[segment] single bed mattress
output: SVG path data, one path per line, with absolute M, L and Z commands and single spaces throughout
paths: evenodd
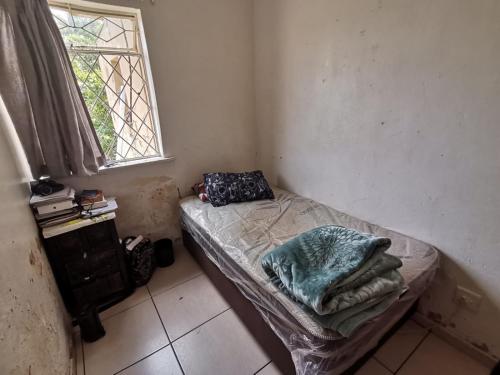
M 203 248 L 206 254 L 228 278 L 236 284 L 244 296 L 249 299 L 290 351 L 298 373 L 340 373 L 378 343 L 380 338 L 411 306 L 425 290 L 432 280 L 438 265 L 438 251 L 430 245 L 393 231 L 366 222 L 314 201 L 274 187 L 275 199 L 232 204 L 222 207 L 214 207 L 210 204 L 202 202 L 195 196 L 184 198 L 181 202 L 181 221 L 183 226 Z M 363 325 L 347 340 L 336 332 L 322 327 L 289 298 L 275 287 L 263 270 L 261 264 L 262 257 L 274 248 L 304 232 L 329 223 L 392 239 L 392 245 L 387 252 L 402 259 L 403 266 L 399 270 L 409 290 L 383 314 Z

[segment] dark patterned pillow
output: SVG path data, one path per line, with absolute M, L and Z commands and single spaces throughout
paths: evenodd
M 274 199 L 274 195 L 265 178 L 261 170 L 251 172 L 235 173 L 210 173 L 204 174 L 204 181 L 207 195 L 209 200 L 214 207 L 223 206 L 232 203 L 266 199 Z

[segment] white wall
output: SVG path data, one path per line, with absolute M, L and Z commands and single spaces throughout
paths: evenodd
M 0 274 L 0 374 L 58 374 L 64 375 L 69 374 L 73 364 L 72 359 L 71 327 L 50 268 L 38 236 L 38 232 L 28 205 L 29 197 L 29 189 L 22 168 L 22 163 L 18 160 L 9 140 L 7 128 L 12 126 L 0 97 L 0 194 L 2 201 L 2 215 L 0 215 L 0 263 L 2 267 Z
M 443 270 L 421 308 L 433 320 L 492 356 L 500 357 L 500 265 L 498 231 L 500 220 L 500 22 L 500 2 L 493 0 L 376 0 L 310 1 L 288 0 L 256 0 L 254 17 L 256 90 L 256 120 L 258 125 L 259 162 L 267 175 L 281 186 L 367 220 L 432 243 L 443 251 Z M 484 295 L 479 313 L 472 313 L 451 302 L 457 283 Z
M 256 152 L 256 137 L 254 129 L 254 114 L 252 4 L 251 0 L 158 0 L 154 2 L 133 0 L 99 0 L 99 2 L 141 9 L 153 75 L 163 139 L 166 154 L 176 156 L 175 161 L 110 170 L 101 175 L 85 178 L 70 178 L 62 181 L 79 188 L 101 188 L 105 194 L 118 196 L 119 207 L 117 223 L 120 236 L 143 233 L 155 239 L 164 236 L 179 237 L 177 214 L 178 186 L 182 194 L 189 193 L 191 186 L 202 178 L 204 172 L 226 170 L 230 171 L 247 170 L 255 168 Z
M 176 156 L 176 160 L 108 170 L 100 175 L 84 178 L 68 178 L 61 181 L 80 189 L 99 188 L 108 196 L 115 195 L 119 201 L 117 224 L 120 235 L 144 234 L 154 239 L 161 237 L 179 238 L 178 207 L 178 188 L 185 194 L 193 183 L 200 180 L 201 173 L 212 170 L 242 170 L 255 168 L 255 152 L 254 111 L 252 5 L 251 0 L 158 0 L 153 4 L 149 1 L 104 0 L 105 3 L 141 8 L 151 63 L 164 144 L 167 156 Z M 28 194 L 23 175 L 19 171 L 23 164 L 13 158 L 7 146 L 4 134 L 0 132 L 0 165 L 2 202 L 4 215 L 0 216 L 0 263 L 5 266 L 0 274 L 0 373 L 12 373 L 67 374 L 70 363 L 71 343 L 67 325 L 68 321 L 43 250 L 38 240 L 37 230 L 27 204 Z

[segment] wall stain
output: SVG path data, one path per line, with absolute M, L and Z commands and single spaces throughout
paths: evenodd
M 32 250 L 30 250 L 29 255 L 29 263 L 33 266 L 35 265 L 36 261 L 35 257 Z
M 156 176 L 154 177 L 143 177 L 134 179 L 129 183 L 134 186 L 133 193 L 131 189 L 121 192 L 114 192 L 117 198 L 119 209 L 116 221 L 119 235 L 134 235 L 141 234 L 154 240 L 160 238 L 167 237 L 176 239 L 180 236 L 178 228 L 178 191 L 174 179 L 167 176 Z M 133 215 L 127 215 L 127 213 L 136 213 Z
M 134 179 L 133 182 L 134 185 L 145 186 L 150 184 L 169 183 L 173 183 L 173 178 L 165 176 L 157 176 L 155 177 L 143 177 Z
M 32 247 L 29 252 L 29 261 L 30 265 L 34 267 L 37 271 L 37 272 L 41 277 L 43 274 L 43 267 L 44 269 L 43 263 L 42 256 L 43 258 L 42 249 L 42 245 L 39 239 L 37 238 L 32 242 L 34 243 Z M 34 252 L 33 248 L 37 249 L 39 251 Z

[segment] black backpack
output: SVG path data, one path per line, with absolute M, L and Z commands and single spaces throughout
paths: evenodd
M 131 279 L 135 287 L 138 287 L 147 284 L 151 278 L 156 267 L 156 264 L 154 251 L 154 247 L 150 240 L 145 238 L 130 251 L 125 247 L 137 237 L 130 236 L 132 237 L 127 237 L 122 241 Z

